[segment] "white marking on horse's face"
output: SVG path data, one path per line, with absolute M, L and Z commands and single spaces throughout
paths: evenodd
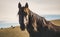
M 28 16 L 28 14 L 25 18 L 24 16 L 24 21 L 25 27 L 27 25 L 29 21 Z

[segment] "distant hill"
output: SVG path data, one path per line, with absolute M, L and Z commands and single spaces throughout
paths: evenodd
M 51 22 L 58 26 L 60 26 L 60 19 L 55 19 L 57 20 L 52 20 Z
M 21 31 L 18 25 L 17 27 L 12 28 L 14 27 L 8 28 L 1 28 L 0 31 L 0 37 L 28 37 L 29 34 L 28 33 L 25 29 L 25 31 Z

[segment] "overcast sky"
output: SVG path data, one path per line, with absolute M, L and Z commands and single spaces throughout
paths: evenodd
M 27 1 L 29 5 L 29 9 L 34 12 L 40 15 L 60 15 L 60 0 L 0 0 L 0 21 L 8 21 L 14 22 L 18 20 L 18 15 L 17 17 L 18 9 L 18 3 L 20 2 L 22 5 L 23 7 L 26 3 Z M 11 21 L 11 20 L 12 20 L 13 21 Z

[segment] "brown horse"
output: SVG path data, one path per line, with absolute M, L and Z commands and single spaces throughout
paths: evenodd
M 52 23 L 51 22 L 46 20 L 45 18 L 38 15 L 32 12 L 28 7 L 28 3 L 26 3 L 26 5 L 22 7 L 20 3 L 18 3 L 19 13 L 18 11 L 19 18 L 19 22 L 21 30 L 24 31 L 25 29 L 26 28 L 30 35 L 30 37 L 60 37 L 60 26 L 57 26 Z

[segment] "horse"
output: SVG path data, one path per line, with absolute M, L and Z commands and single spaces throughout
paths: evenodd
M 25 5 L 26 6 L 21 6 L 21 5 L 20 1 L 18 4 L 19 12 L 18 10 L 19 19 L 20 29 L 23 31 L 26 29 L 28 32 L 30 36 L 31 37 L 60 37 L 60 26 L 57 26 L 55 25 L 51 22 L 46 20 L 44 17 L 40 16 L 37 14 L 31 11 L 28 7 L 29 7 L 27 2 Z

